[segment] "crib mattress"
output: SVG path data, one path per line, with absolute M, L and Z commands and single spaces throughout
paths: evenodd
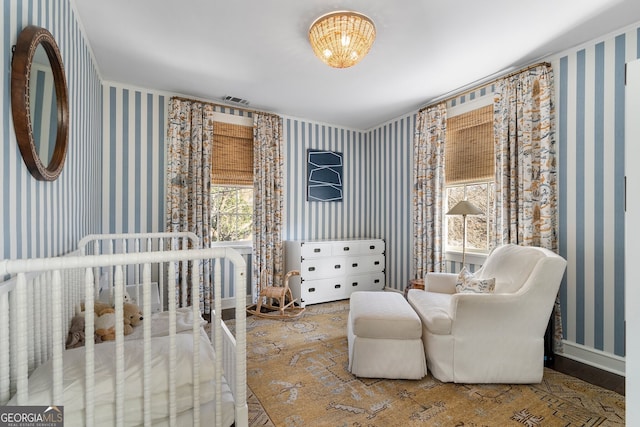
M 154 316 L 152 324 L 151 356 L 151 414 L 154 425 L 168 423 L 169 407 L 169 383 L 168 379 L 170 342 L 168 335 L 168 315 L 160 312 Z M 192 327 L 193 317 L 191 309 L 181 309 L 177 311 L 176 356 L 176 409 L 179 417 L 189 426 L 193 416 L 193 348 Z M 126 426 L 140 425 L 144 422 L 143 405 L 144 342 L 140 338 L 143 330 L 139 326 L 137 333 L 124 342 L 124 371 L 125 393 L 124 416 Z M 112 425 L 116 416 L 114 398 L 116 390 L 115 382 L 116 362 L 114 341 L 95 345 L 94 370 L 95 397 L 94 413 L 95 425 Z M 63 351 L 63 374 L 65 426 L 85 425 L 85 348 L 81 347 Z M 201 419 L 215 419 L 215 352 L 202 325 L 199 334 Z M 26 405 L 42 405 L 61 404 L 52 400 L 52 362 L 48 361 L 36 369 L 29 378 L 29 398 Z M 231 425 L 234 420 L 234 400 L 228 385 L 223 377 L 221 400 L 222 404 L 224 425 Z M 8 405 L 16 404 L 15 395 Z

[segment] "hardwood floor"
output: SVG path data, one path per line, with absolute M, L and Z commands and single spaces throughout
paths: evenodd
M 555 355 L 553 363 L 547 367 L 555 370 L 580 379 L 590 383 L 618 393 L 625 396 L 625 377 L 587 365 L 559 355 Z

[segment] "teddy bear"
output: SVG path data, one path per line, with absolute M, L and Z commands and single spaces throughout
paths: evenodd
M 95 301 L 94 302 L 94 312 L 96 316 L 98 316 L 106 309 L 112 309 L 112 306 L 106 303 L 97 300 Z M 76 307 L 76 316 L 84 316 L 85 312 L 85 306 L 84 302 L 77 304 Z
M 113 341 L 116 337 L 116 318 L 115 309 L 110 307 L 102 310 L 96 318 L 95 321 L 95 333 L 100 336 L 101 340 L 106 341 Z M 130 335 L 133 331 L 130 320 L 129 320 L 125 314 L 123 321 L 124 321 L 124 335 Z
M 66 349 L 70 349 L 85 346 L 85 317 L 82 315 L 77 315 L 72 318 L 66 342 Z M 94 333 L 94 342 L 97 343 L 103 342 L 101 338 L 98 334 Z
M 124 303 L 123 308 L 125 321 L 128 319 L 131 326 L 134 327 L 139 325 L 143 321 L 143 316 L 140 308 L 138 305 L 131 303 Z

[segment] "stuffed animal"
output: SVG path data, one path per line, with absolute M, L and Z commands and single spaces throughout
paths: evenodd
M 72 318 L 66 343 L 66 349 L 70 349 L 85 346 L 85 317 L 82 315 L 77 315 Z M 94 342 L 97 343 L 103 342 L 101 338 L 98 334 L 94 333 Z
M 125 321 L 128 319 L 132 327 L 137 326 L 142 322 L 143 318 L 142 313 L 140 307 L 135 304 L 131 303 L 125 303 L 123 307 Z
M 70 349 L 79 347 L 84 346 L 85 340 L 85 334 L 84 330 L 85 324 L 85 318 L 82 316 L 74 316 L 71 321 L 71 324 L 69 329 L 68 336 L 66 342 L 66 349 Z
M 94 302 L 94 312 L 96 316 L 100 316 L 101 313 L 106 309 L 112 309 L 112 306 L 103 302 L 97 300 L 95 301 Z M 85 306 L 84 302 L 77 304 L 76 307 L 76 316 L 84 316 L 85 312 Z
M 95 329 L 97 336 L 98 334 L 103 341 L 113 341 L 116 337 L 116 320 L 115 309 L 109 307 L 100 312 L 98 316 L 95 320 Z M 124 335 L 128 335 L 132 333 L 133 329 L 128 318 L 124 315 Z

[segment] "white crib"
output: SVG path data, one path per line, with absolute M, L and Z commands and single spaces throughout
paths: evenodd
M 50 258 L 0 261 L 0 276 L 12 275 L 11 279 L 0 284 L 0 405 L 64 405 L 65 425 L 198 425 L 206 419 L 206 424 L 246 426 L 248 417 L 246 398 L 246 373 L 245 286 L 237 286 L 235 303 L 236 325 L 235 339 L 221 320 L 220 260 L 226 258 L 234 264 L 235 283 L 246 283 L 245 260 L 232 248 L 188 249 L 198 245 L 192 234 L 147 233 L 134 235 L 91 236 L 81 241 L 80 250 L 68 256 Z M 144 318 L 138 339 L 125 339 L 123 321 L 116 322 L 116 341 L 97 344 L 89 338 L 83 347 L 65 351 L 64 345 L 70 322 L 79 303 L 84 302 L 86 313 L 93 313 L 93 304 L 105 272 L 111 298 L 115 303 L 116 319 L 122 319 L 122 303 L 127 283 L 135 283 Z M 175 282 L 175 271 L 190 262 L 215 260 L 214 303 L 210 338 L 205 335 L 197 305 L 185 309 L 173 298 L 162 298 L 166 295 L 175 295 L 176 286 L 190 286 L 193 300 L 199 299 L 198 276 L 193 276 L 190 284 Z M 151 293 L 152 283 L 159 284 L 163 312 L 152 315 Z M 134 240 L 127 250 L 108 250 L 112 245 L 98 242 L 117 241 L 125 241 Z M 85 336 L 94 337 L 94 317 L 87 314 L 85 318 Z M 89 246 L 94 254 L 88 255 Z

